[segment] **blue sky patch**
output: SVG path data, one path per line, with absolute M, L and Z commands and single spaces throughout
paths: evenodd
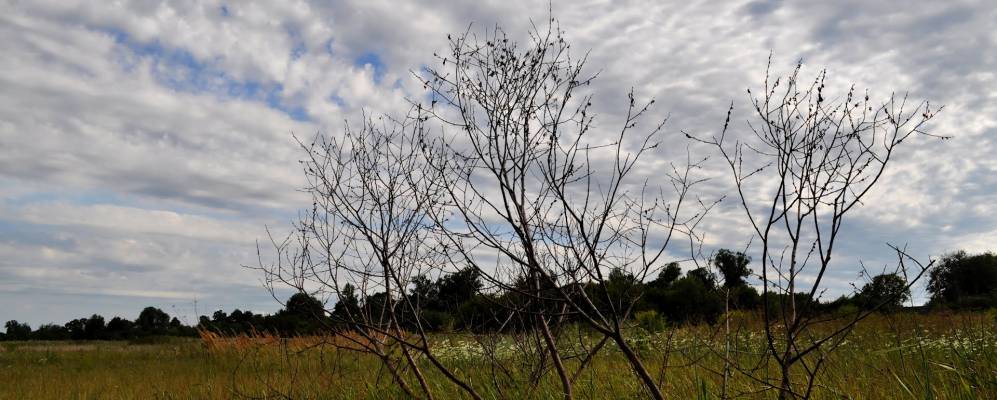
M 136 56 L 152 60 L 151 72 L 158 83 L 175 91 L 198 94 L 211 94 L 224 98 L 263 102 L 270 108 L 283 112 L 295 121 L 309 121 L 310 119 L 306 109 L 300 105 L 292 104 L 282 97 L 284 87 L 279 83 L 235 79 L 219 66 L 220 59 L 206 60 L 199 59 L 187 50 L 167 47 L 157 40 L 145 43 L 135 41 L 126 32 L 114 29 L 103 30 L 112 35 L 118 44 Z M 303 55 L 305 51 L 304 44 L 299 38 L 291 57 Z M 120 60 L 126 69 L 132 68 L 135 64 L 124 60 Z
M 348 107 L 348 103 L 346 102 L 344 98 L 336 94 L 331 94 L 328 98 L 328 99 L 339 107 L 342 108 L 346 108 Z
M 355 65 L 362 68 L 370 65 L 374 74 L 374 83 L 380 84 L 381 80 L 383 77 L 386 66 L 379 55 L 375 53 L 370 52 L 362 55 L 355 60 Z

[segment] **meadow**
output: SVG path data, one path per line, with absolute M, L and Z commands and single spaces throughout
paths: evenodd
M 128 399 L 275 398 L 376 399 L 404 397 L 378 362 L 370 355 L 334 348 L 335 337 L 284 339 L 266 336 L 227 338 L 209 335 L 201 339 L 165 339 L 146 343 L 124 342 L 0 342 L 0 399 Z M 997 399 L 997 313 L 985 313 L 876 315 L 861 323 L 845 343 L 832 354 L 813 394 L 816 399 Z M 678 399 L 719 398 L 723 391 L 723 363 L 719 353 L 728 343 L 739 364 L 768 368 L 757 356 L 764 337 L 750 319 L 729 335 L 718 335 L 718 327 L 686 326 L 651 333 L 634 327 L 638 350 L 644 353 L 668 397 Z M 526 373 L 528 365 L 512 338 L 491 338 L 493 344 L 485 347 L 469 334 L 442 334 L 434 336 L 434 348 L 441 359 L 473 383 L 487 399 L 559 398 L 557 378 L 550 372 L 532 384 Z M 609 345 L 595 357 L 575 382 L 576 398 L 642 398 L 642 389 L 620 354 Z M 726 394 L 746 398 L 773 398 L 777 393 L 763 390 L 751 377 L 733 370 L 727 382 Z M 421 359 L 435 398 L 462 398 L 461 394 Z M 484 358 L 488 353 L 508 370 L 496 371 Z M 581 334 L 581 346 L 596 341 Z M 571 359 L 568 365 L 577 365 L 581 360 Z

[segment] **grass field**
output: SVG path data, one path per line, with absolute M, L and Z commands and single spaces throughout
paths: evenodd
M 117 342 L 0 342 L 0 399 L 161 399 L 271 397 L 283 394 L 293 398 L 374 399 L 402 397 L 378 362 L 367 355 L 324 347 L 312 347 L 316 339 L 291 340 L 238 338 L 225 340 L 174 339 L 152 344 Z M 815 398 L 854 399 L 997 399 L 997 325 L 994 312 L 951 315 L 922 315 L 876 316 L 864 322 L 831 358 L 819 381 Z M 716 398 L 721 391 L 723 363 L 714 351 L 724 346 L 710 327 L 685 327 L 640 336 L 637 346 L 671 399 Z M 496 354 L 511 375 L 495 374 L 474 340 L 466 335 L 440 335 L 434 343 L 441 358 L 462 376 L 470 380 L 486 398 L 558 398 L 559 387 L 553 374 L 546 374 L 534 388 L 525 375 L 525 362 L 511 348 L 512 340 L 498 344 Z M 577 381 L 575 388 L 577 398 L 640 398 L 643 392 L 622 357 L 610 348 L 605 349 Z M 757 330 L 749 329 L 732 334 L 732 347 L 745 365 L 750 365 L 763 337 Z M 760 386 L 742 374 L 732 374 L 727 393 L 741 393 L 748 398 L 772 398 L 775 392 L 755 392 Z M 460 398 L 460 394 L 426 363 L 425 370 L 436 398 Z

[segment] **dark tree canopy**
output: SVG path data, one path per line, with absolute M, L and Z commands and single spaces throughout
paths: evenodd
M 682 272 L 678 262 L 671 262 L 665 266 L 654 281 L 652 281 L 652 286 L 663 288 L 670 286 L 673 283 L 681 276 Z
M 335 305 L 332 313 L 334 318 L 337 322 L 348 321 L 355 317 L 360 310 L 360 302 L 354 286 L 348 283 L 347 283 L 340 292 L 340 297 Z
M 440 278 L 437 284 L 437 291 L 442 308 L 455 308 L 465 302 L 470 300 L 473 296 L 479 292 L 483 285 L 481 281 L 480 272 L 476 269 L 471 267 L 467 267 L 455 273 L 446 275 Z
M 723 277 L 723 286 L 729 288 L 744 286 L 746 285 L 745 278 L 749 276 L 751 272 L 747 265 L 751 262 L 751 258 L 741 252 L 736 252 L 726 249 L 721 249 L 715 255 L 713 260 L 714 264 Z
M 31 339 L 38 340 L 64 340 L 68 338 L 69 334 L 64 326 L 53 324 L 45 324 L 38 327 L 31 335 Z
M 713 275 L 703 268 L 691 270 L 686 276 L 675 281 L 659 298 L 656 307 L 670 320 L 676 322 L 714 322 L 723 311 L 723 302 L 719 294 L 715 289 L 710 278 Z
M 716 286 L 716 275 L 708 269 L 704 267 L 701 267 L 691 270 L 687 273 L 687 277 L 696 279 L 700 281 L 707 289 L 713 290 Z
M 90 317 L 86 319 L 84 326 L 85 335 L 87 339 L 95 339 L 102 338 L 106 329 L 106 325 L 104 317 L 95 314 Z
M 136 319 L 135 324 L 140 330 L 146 333 L 161 333 L 166 331 L 169 326 L 170 316 L 160 309 L 153 307 L 147 307 L 142 310 L 138 318 Z
M 10 340 L 27 340 L 31 334 L 31 330 L 30 326 L 26 323 L 20 323 L 15 320 L 10 320 L 5 323 L 6 332 L 5 339 Z
M 971 256 L 964 251 L 959 251 L 943 257 L 935 268 L 931 271 L 928 290 L 931 294 L 931 304 L 957 308 L 980 308 L 997 306 L 997 255 L 990 252 Z
M 889 311 L 900 309 L 906 301 L 910 299 L 910 292 L 907 281 L 903 277 L 896 273 L 884 274 L 876 276 L 868 283 L 863 287 L 858 295 L 858 299 L 863 307 L 868 308 L 874 308 L 878 307 L 882 310 Z
M 286 303 L 285 310 L 288 314 L 304 317 L 319 317 L 325 314 L 324 306 L 322 302 L 314 297 L 306 293 L 298 292 L 291 296 Z M 241 313 L 238 309 L 233 312 L 231 317 L 236 319 L 241 318 L 236 313 Z

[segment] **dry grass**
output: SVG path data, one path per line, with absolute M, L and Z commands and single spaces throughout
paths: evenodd
M 359 337 L 315 337 L 284 339 L 260 333 L 236 338 L 205 333 L 200 340 L 172 340 L 156 344 L 131 344 L 120 342 L 9 342 L 0 344 L 0 399 L 36 399 L 237 398 L 250 395 L 267 398 L 286 393 L 294 398 L 377 399 L 401 397 L 378 362 L 368 355 L 336 348 L 328 344 L 348 345 Z M 856 399 L 932 398 L 937 399 L 997 399 L 997 320 L 993 313 L 970 314 L 877 316 L 864 322 L 844 346 L 834 353 L 819 383 L 815 398 Z M 662 389 L 672 398 L 713 398 L 721 392 L 721 378 L 713 372 L 722 369 L 722 361 L 713 353 L 723 337 L 714 335 L 715 330 L 702 326 L 673 329 L 662 333 L 637 335 L 637 346 L 655 374 L 662 373 Z M 486 398 L 557 398 L 559 390 L 555 377 L 548 375 L 535 387 L 526 384 L 520 357 L 512 349 L 503 361 L 520 381 L 499 380 L 503 391 L 494 389 L 490 367 L 477 343 L 466 335 L 437 336 L 433 344 L 447 364 L 479 388 Z M 618 353 L 607 347 L 576 384 L 577 398 L 641 398 L 641 388 Z M 732 338 L 736 349 L 742 349 L 739 360 L 749 364 L 760 339 L 756 321 L 744 320 L 745 329 Z M 773 392 L 753 392 L 759 385 L 742 375 L 733 375 L 727 393 L 744 393 L 746 398 L 772 398 Z M 428 365 L 424 368 L 437 398 L 460 398 L 460 393 Z M 503 337 L 496 345 L 512 347 L 512 340 Z

